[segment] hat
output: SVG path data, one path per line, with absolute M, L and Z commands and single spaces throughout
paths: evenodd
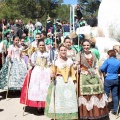
M 90 42 L 97 44 L 96 43 L 96 39 L 94 37 L 90 37 L 92 38 L 89 38 Z
M 62 26 L 62 23 L 58 22 L 55 22 L 59 25 Z
M 47 21 L 51 20 L 50 16 L 49 18 L 48 16 Z
M 77 17 L 77 15 L 74 15 L 74 17 Z
M 115 50 L 117 50 L 120 55 L 120 46 L 118 45 L 114 45 L 113 48 Z

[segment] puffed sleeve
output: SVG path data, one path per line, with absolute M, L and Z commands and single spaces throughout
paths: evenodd
M 8 49 L 8 56 L 11 56 L 12 54 L 13 45 L 11 45 Z
M 36 57 L 37 53 L 35 52 L 34 52 L 31 57 L 31 61 L 34 65 L 36 61 L 36 59 L 37 55 Z
M 76 78 L 74 68 L 72 64 L 70 68 L 70 73 L 73 81 L 76 81 Z
M 52 74 L 53 72 L 56 76 L 57 69 L 57 66 L 52 65 L 51 68 Z
M 79 62 L 80 64 L 80 53 L 81 52 L 77 53 L 76 58 L 76 62 Z
M 47 64 L 48 65 L 50 66 L 52 64 L 50 60 L 50 53 L 48 52 L 46 52 Z

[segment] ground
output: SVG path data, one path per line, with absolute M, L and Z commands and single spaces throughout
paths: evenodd
M 2 96 L 3 97 L 0 102 L 0 120 L 50 120 L 50 118 L 47 118 L 44 114 L 43 112 L 38 112 L 38 110 L 36 108 L 26 107 L 25 112 L 23 117 L 23 109 L 24 105 L 20 104 L 19 99 L 20 101 L 20 94 L 19 90 L 18 92 L 9 92 L 7 100 L 5 97 L 6 96 L 6 92 L 2 91 L 0 91 L 0 96 Z M 104 120 L 120 120 L 120 116 L 118 119 L 117 116 L 110 114 L 109 113 L 109 118 L 101 119 Z M 109 109 L 111 109 L 111 104 L 109 104 Z

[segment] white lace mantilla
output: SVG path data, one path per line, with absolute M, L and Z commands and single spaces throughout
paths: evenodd
M 107 98 L 106 94 L 103 94 L 102 98 L 100 99 L 95 96 L 92 96 L 90 99 L 90 101 L 87 101 L 86 98 L 82 97 L 84 96 L 79 97 L 79 106 L 83 105 L 82 104 L 86 106 L 86 107 L 89 112 L 92 108 L 93 110 L 93 106 L 97 106 L 99 108 L 104 108 L 106 106 L 106 102 L 108 102 L 108 96 Z

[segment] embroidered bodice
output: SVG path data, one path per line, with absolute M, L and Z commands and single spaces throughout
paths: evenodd
M 92 67 L 93 58 L 92 57 L 90 58 L 86 58 L 86 60 L 90 67 Z M 88 68 L 86 66 L 82 65 L 80 65 L 81 70 L 89 71 L 88 70 Z
M 76 60 L 79 64 L 80 62 L 80 67 L 82 75 L 83 74 L 89 74 L 93 75 L 96 74 L 96 59 L 95 55 L 91 52 L 92 57 L 88 59 L 87 57 L 86 59 L 84 52 L 80 52 L 82 53 L 78 53 L 76 56 Z
M 11 55 L 11 58 L 16 58 L 20 59 L 22 50 L 21 49 L 20 47 L 16 47 L 13 45 L 11 45 L 8 50 L 8 55 Z
M 56 76 L 58 75 L 62 75 L 64 79 L 65 82 L 68 82 L 68 77 L 72 77 L 72 80 L 76 80 L 76 79 L 73 67 L 73 63 L 71 59 L 66 59 L 68 60 L 63 63 L 59 61 L 61 60 L 57 59 L 55 62 L 55 66 L 52 67 L 52 71 L 54 72 Z
M 33 53 L 31 57 L 31 59 L 32 63 L 36 65 L 37 66 L 45 67 L 45 66 L 49 65 L 49 54 L 46 52 L 42 53 L 39 51 L 37 51 Z

